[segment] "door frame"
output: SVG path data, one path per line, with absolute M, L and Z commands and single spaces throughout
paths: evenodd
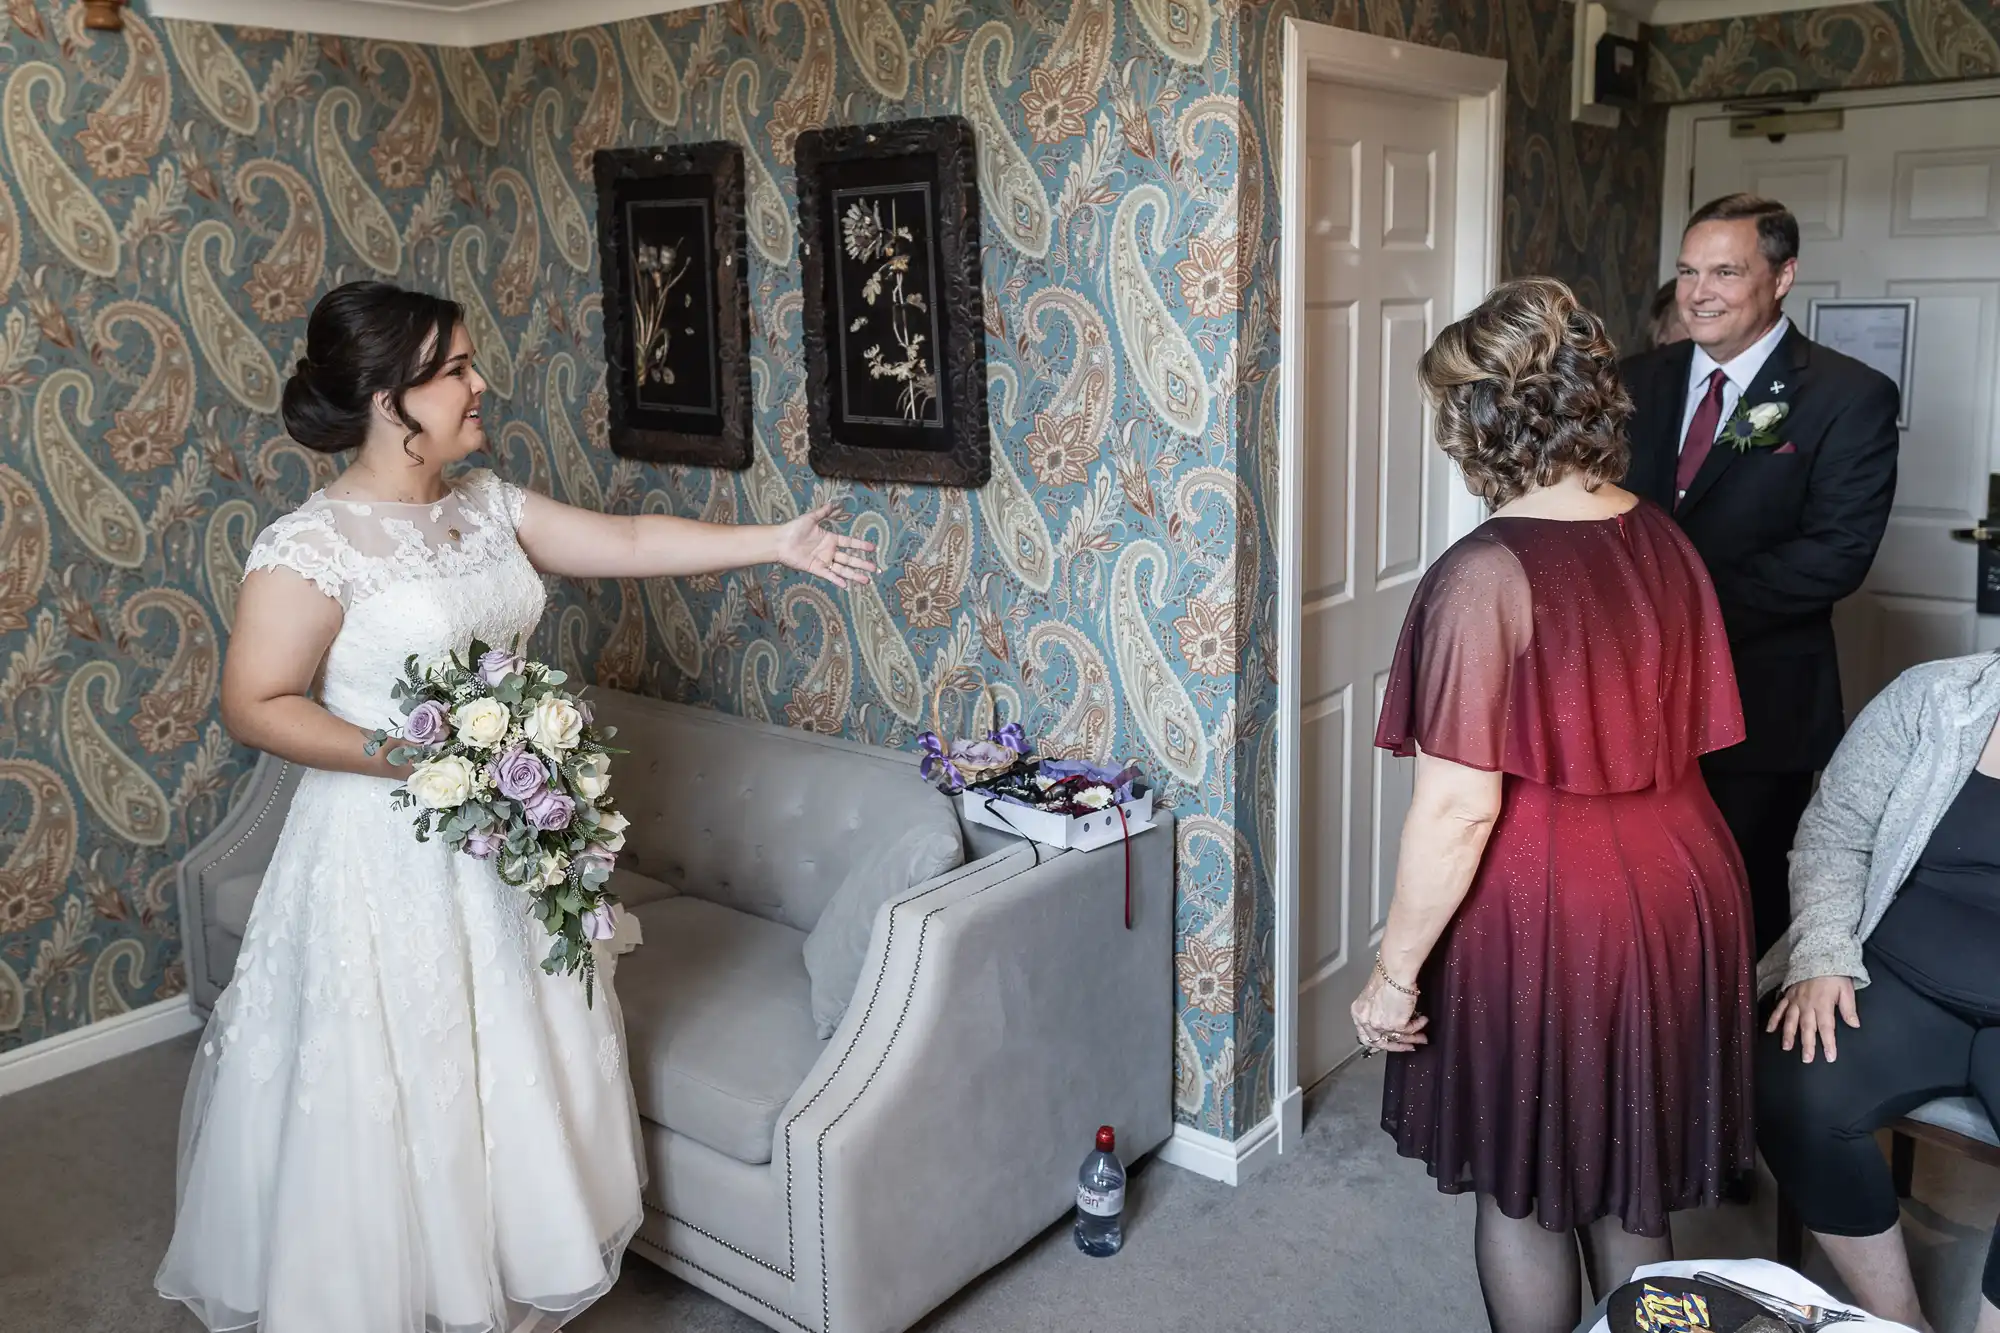
M 1452 320 L 1471 310 L 1500 279 L 1506 61 L 1407 43 L 1287 17 L 1285 21 L 1279 182 L 1281 237 L 1281 341 L 1279 415 L 1279 565 L 1277 747 L 1275 785 L 1276 885 L 1273 1093 L 1276 1149 L 1281 1155 L 1297 1146 L 1302 1129 L 1303 1090 L 1298 1083 L 1298 944 L 1301 805 L 1300 781 L 1303 493 L 1298 483 L 1304 456 L 1305 330 L 1301 317 L 1306 263 L 1300 224 L 1304 204 L 1307 88 L 1310 80 L 1444 99 L 1457 104 Z M 1461 486 L 1451 486 L 1445 528 L 1453 541 L 1484 519 L 1482 504 Z M 1270 1128 L 1258 1127 L 1249 1136 L 1270 1140 Z
M 1677 104 L 1669 108 L 1665 140 L 1658 276 L 1661 282 L 1674 275 L 1684 224 L 1697 204 L 1693 201 L 1695 128 L 1699 121 L 1726 116 L 1728 108 L 1767 104 L 1779 110 L 1788 105 L 1779 93 L 1766 97 L 1747 97 Z M 1855 89 L 1822 90 L 1811 103 L 1811 109 L 1848 109 L 2000 98 L 2000 78 Z

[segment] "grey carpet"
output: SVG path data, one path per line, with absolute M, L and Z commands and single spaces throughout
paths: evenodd
M 1361 1064 L 1329 1082 L 1312 1097 L 1301 1150 L 1234 1191 L 1159 1163 L 1138 1167 L 1129 1192 L 1126 1250 L 1111 1260 L 1090 1260 L 1076 1252 L 1065 1227 L 1056 1227 L 923 1322 L 927 1333 L 1035 1333 L 1040 1330 L 1173 1333 L 1476 1329 L 1485 1326 L 1469 1258 L 1471 1202 L 1437 1194 L 1420 1165 L 1399 1159 L 1375 1124 L 1380 1066 Z M 0 1328 L 9 1333 L 199 1333 L 193 1318 L 155 1297 L 149 1282 L 171 1227 L 175 1137 L 181 1094 L 195 1039 L 189 1036 L 0 1100 Z M 1946 1333 L 1971 1329 L 1989 1227 L 2000 1204 L 2000 1174 L 1941 1151 L 1920 1148 L 1916 1199 L 1905 1213 L 1920 1286 Z M 614 1291 L 569 1327 L 580 1333 L 755 1333 L 761 1326 L 634 1257 Z M 1769 1253 L 1773 1193 L 1766 1179 L 1754 1205 L 1677 1218 L 1677 1248 L 1686 1257 L 1744 1257 Z M 1815 1254 L 1808 1273 L 1831 1285 L 1831 1273 Z

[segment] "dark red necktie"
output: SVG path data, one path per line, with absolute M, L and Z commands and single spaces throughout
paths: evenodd
M 1708 378 L 1706 391 L 1690 422 L 1680 453 L 1676 476 L 1676 502 L 1687 491 L 1713 446 L 1721 422 L 1723 398 L 1727 378 L 1722 368 L 1716 368 Z

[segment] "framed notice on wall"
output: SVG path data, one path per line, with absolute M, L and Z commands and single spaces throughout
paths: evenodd
M 1912 380 L 1916 303 L 1913 298 L 1822 298 L 1809 303 L 1809 338 L 1875 368 L 1895 382 L 1900 396 L 1898 428 L 1908 428 Z

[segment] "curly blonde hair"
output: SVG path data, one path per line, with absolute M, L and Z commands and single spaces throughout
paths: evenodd
M 1417 377 L 1437 410 L 1436 438 L 1443 451 L 1459 465 L 1472 492 L 1497 508 L 1529 491 L 1578 473 L 1591 491 L 1626 474 L 1630 455 L 1624 428 L 1634 409 L 1616 371 L 1617 353 L 1598 318 L 1580 305 L 1564 283 L 1536 276 L 1507 282 L 1494 289 L 1475 311 L 1445 329 L 1420 360 Z

